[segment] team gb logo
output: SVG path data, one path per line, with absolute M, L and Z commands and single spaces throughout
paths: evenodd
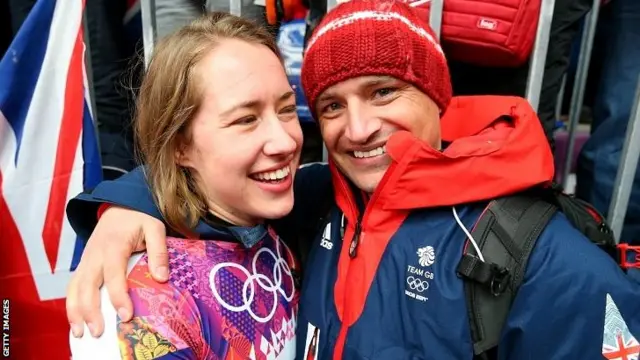
M 435 251 L 433 247 L 431 246 L 425 246 L 427 247 L 420 248 L 418 249 L 417 254 L 419 258 L 419 264 L 424 267 L 427 267 L 433 264 L 435 260 Z

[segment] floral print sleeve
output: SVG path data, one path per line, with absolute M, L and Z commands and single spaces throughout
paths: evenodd
M 132 321 L 127 323 L 119 322 L 118 331 L 121 355 L 123 359 L 149 360 L 154 359 L 216 359 L 205 339 L 198 306 L 189 292 L 175 287 L 171 283 L 163 284 L 157 284 L 150 277 L 145 259 L 140 261 L 133 269 L 129 277 L 130 294 L 134 303 L 134 317 Z

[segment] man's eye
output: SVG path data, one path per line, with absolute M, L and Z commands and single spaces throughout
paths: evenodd
M 397 90 L 394 88 L 388 87 L 386 88 L 382 88 L 375 91 L 375 96 L 380 97 L 385 97 L 390 95 L 394 93 Z
M 328 112 L 335 111 L 340 109 L 340 104 L 338 103 L 331 103 L 323 108 L 323 112 Z

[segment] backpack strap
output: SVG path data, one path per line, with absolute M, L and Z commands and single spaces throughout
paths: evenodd
M 523 280 L 529 257 L 541 233 L 557 210 L 556 206 L 537 197 L 524 194 L 501 198 L 491 201 L 477 222 L 471 234 L 478 246 L 485 261 L 481 261 L 474 248 L 469 243 L 457 268 L 457 273 L 465 279 L 465 292 L 475 355 L 486 359 L 488 353 L 494 353 L 499 343 L 501 333 L 512 303 Z

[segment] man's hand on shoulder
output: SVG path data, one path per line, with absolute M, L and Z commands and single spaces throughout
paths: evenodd
M 104 322 L 100 310 L 100 289 L 103 284 L 107 287 L 110 299 L 122 320 L 127 321 L 132 317 L 133 306 L 127 291 L 126 277 L 128 261 L 132 253 L 147 250 L 151 274 L 157 281 L 164 282 L 168 280 L 168 257 L 166 245 L 166 233 L 164 224 L 159 220 L 147 214 L 115 206 L 111 206 L 103 213 L 87 243 L 80 262 L 69 284 L 66 302 L 67 314 L 74 336 L 81 337 L 86 322 L 93 336 L 99 336 L 103 333 Z

